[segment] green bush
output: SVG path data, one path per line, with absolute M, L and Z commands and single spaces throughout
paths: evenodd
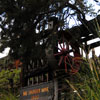
M 10 92 L 4 91 L 3 90 L 2 95 L 0 99 L 1 100 L 18 100 L 18 97 L 11 92 L 9 91 Z
M 89 59 L 85 61 L 86 62 L 81 65 L 81 69 L 79 73 L 78 73 L 74 76 L 72 77 L 74 77 L 72 81 L 66 80 L 66 81 L 69 85 L 71 88 L 72 89 L 71 94 L 73 98 L 73 99 L 71 97 L 71 100 L 96 100 L 100 100 L 100 63 L 99 58 L 95 58 L 97 59 Z

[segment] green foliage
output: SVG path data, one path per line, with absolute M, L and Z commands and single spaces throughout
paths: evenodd
M 8 91 L 7 93 L 7 91 L 3 91 L 1 95 L 2 95 L 0 99 L 1 100 L 19 100 L 17 96 L 15 96 L 12 92 Z
M 80 74 L 79 72 L 75 77 L 74 75 L 74 79 L 75 80 L 71 81 L 66 80 L 67 84 L 68 83 L 72 90 L 72 94 L 71 95 L 75 98 L 70 100 L 99 100 L 100 98 L 100 62 L 99 58 L 96 58 L 96 62 L 95 59 L 88 59 L 88 62 L 87 60 L 85 65 L 84 62 L 81 67 L 83 67 L 83 71 L 81 68 Z M 77 99 L 76 97 L 77 94 Z
M 6 70 L 2 70 L 0 73 L 0 86 L 1 88 L 5 87 L 5 84 L 6 86 L 9 82 L 8 79 L 8 75 L 9 71 L 8 70 L 4 71 Z
M 12 79 L 13 80 L 13 84 L 14 86 L 12 87 L 17 87 L 17 84 L 21 83 L 20 82 L 20 74 L 21 70 L 15 69 L 11 70 L 13 71 L 8 70 L 4 70 L 4 68 L 0 73 L 0 88 L 3 89 L 7 89 L 11 88 L 9 79 Z
M 19 69 L 18 69 L 6 70 L 8 69 L 4 70 L 5 69 L 1 70 L 0 75 L 0 100 L 17 100 L 18 97 L 16 96 L 19 95 L 20 81 L 20 74 L 21 70 Z M 14 83 L 11 83 L 11 79 L 13 82 Z

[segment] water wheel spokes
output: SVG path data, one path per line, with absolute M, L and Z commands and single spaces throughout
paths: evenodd
M 56 58 L 57 56 L 58 66 L 65 68 L 65 72 L 72 73 L 73 74 L 77 72 L 78 72 L 80 66 L 80 62 L 81 58 L 80 53 L 78 49 L 75 48 L 77 47 L 75 47 L 69 42 L 64 38 L 64 34 L 63 36 L 58 42 L 58 46 L 56 46 L 57 50 L 57 51 L 54 55 Z M 72 56 L 71 54 L 72 52 Z

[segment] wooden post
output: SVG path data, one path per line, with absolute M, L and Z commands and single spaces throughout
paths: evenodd
M 58 83 L 57 79 L 54 79 L 54 100 L 58 100 Z
M 88 57 L 89 51 L 89 49 L 87 45 L 87 42 L 85 42 L 85 47 L 86 59 L 90 58 Z

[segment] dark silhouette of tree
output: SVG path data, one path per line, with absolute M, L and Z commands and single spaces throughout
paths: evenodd
M 80 21 L 82 23 L 86 23 L 86 20 L 85 15 L 92 10 L 90 6 L 92 5 L 90 5 L 88 6 L 85 1 L 87 0 L 85 0 L 42 0 L 1 0 L 0 3 L 0 26 L 1 30 L 0 34 L 1 42 L 1 51 L 5 49 L 6 47 L 10 47 L 10 51 L 9 54 L 15 59 L 19 59 L 27 61 L 31 59 L 35 59 L 44 57 L 45 53 L 45 49 L 47 45 L 54 42 L 55 38 L 52 33 L 59 31 L 56 29 L 59 28 L 59 30 L 66 30 L 64 29 L 69 28 L 68 26 L 70 22 L 70 19 L 75 18 L 76 21 Z M 58 22 L 55 21 L 56 25 L 54 26 L 52 30 L 46 31 L 47 25 L 50 20 L 51 17 L 56 17 L 58 18 Z M 50 39 L 53 37 L 54 39 Z
M 22 65 L 21 70 L 22 71 L 20 76 L 22 80 L 21 85 L 23 86 L 27 86 L 29 81 L 30 84 L 31 82 L 31 77 L 34 77 L 34 84 L 36 80 L 36 82 L 38 82 L 37 78 L 41 81 L 53 79 L 54 75 L 54 69 L 56 65 L 56 63 L 54 60 L 54 53 L 52 52 L 56 52 L 57 49 L 52 50 L 52 48 L 56 48 L 58 40 L 61 36 L 61 32 L 62 33 L 66 34 L 65 38 L 69 39 L 66 41 L 71 41 L 71 44 L 73 44 L 73 46 L 76 46 L 75 51 L 74 51 L 76 55 L 76 57 L 80 57 L 79 56 L 76 52 L 79 52 L 79 45 L 81 45 L 75 42 L 78 42 L 76 38 L 81 38 L 79 37 L 83 35 L 77 34 L 77 32 L 81 33 L 84 32 L 85 36 L 88 35 L 90 39 L 92 37 L 87 33 L 91 31 L 85 29 L 90 28 L 94 31 L 95 34 L 93 27 L 95 26 L 89 27 L 94 23 L 90 23 L 88 27 L 87 27 L 82 27 L 86 25 L 87 25 L 86 14 L 93 15 L 93 9 L 91 5 L 87 4 L 87 0 L 0 0 L 0 43 L 1 41 L 0 47 L 0 51 L 3 51 L 6 47 L 10 47 L 9 56 L 13 58 L 15 60 L 17 65 L 21 61 Z M 69 26 L 71 22 L 72 19 L 75 22 L 72 22 L 72 26 L 78 26 L 73 28 L 71 31 Z M 65 64 L 67 60 L 67 59 L 65 54 L 69 53 L 64 51 L 66 53 L 64 54 L 62 53 L 65 57 L 61 59 L 65 59 Z M 47 77 L 45 79 L 39 78 L 39 75 L 41 76 L 42 73 L 44 77 Z M 78 24 L 79 26 L 81 22 L 84 25 L 80 27 L 79 31 Z M 13 82 L 11 78 L 10 83 L 13 87 Z M 97 2 L 98 5 L 98 0 L 94 0 L 94 2 Z M 75 64 L 79 66 L 79 63 L 75 62 L 77 63 Z M 62 75 L 59 72 L 58 76 Z M 63 77 L 62 79 L 59 81 L 63 81 Z M 32 71 L 36 68 L 37 70 Z M 39 74 L 38 76 L 38 71 L 40 71 Z M 65 68 L 68 65 L 66 64 Z M 62 63 L 58 64 L 61 65 Z M 45 68 L 50 67 L 47 69 Z M 86 32 L 83 31 L 86 30 Z M 88 38 L 83 39 L 84 40 Z M 65 33 L 63 32 L 66 31 Z M 73 33 L 76 32 L 75 34 Z

